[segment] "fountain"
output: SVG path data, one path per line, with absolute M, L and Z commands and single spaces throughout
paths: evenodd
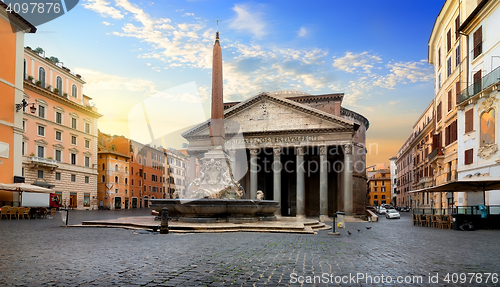
M 175 199 L 152 199 L 151 208 L 159 212 L 163 207 L 167 207 L 171 218 L 182 222 L 203 223 L 218 223 L 222 222 L 241 223 L 276 220 L 275 212 L 280 208 L 278 201 L 263 200 L 262 193 L 255 199 L 244 199 L 245 193 L 242 187 L 234 178 L 230 163 L 231 160 L 224 149 L 225 138 L 224 121 L 223 98 L 222 63 L 221 47 L 219 41 L 219 32 L 217 31 L 213 52 L 212 91 L 210 129 L 210 143 L 211 149 L 205 154 L 200 164 L 199 177 L 189 184 L 188 193 L 192 195 L 186 199 L 184 195 L 177 194 Z

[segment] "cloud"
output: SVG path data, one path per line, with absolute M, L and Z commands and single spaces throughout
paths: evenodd
M 83 7 L 90 10 L 94 11 L 98 13 L 103 17 L 110 17 L 114 19 L 120 19 L 124 18 L 124 14 L 118 10 L 113 7 L 109 7 L 110 3 L 104 0 L 86 0 L 87 3 L 83 4 Z
M 194 16 L 194 13 L 185 13 L 183 16 L 183 17 Z
M 387 105 L 395 105 L 401 101 L 391 101 L 387 103 L 389 104 Z
M 83 68 L 75 68 L 75 72 L 79 74 L 84 75 L 84 79 L 86 82 L 85 88 L 88 89 L 103 91 L 122 91 L 143 92 L 148 94 L 152 94 L 157 92 L 155 83 L 149 80 L 138 78 L 133 79 L 115 75 L 106 74 L 95 70 Z
M 111 23 L 104 21 L 102 23 L 107 26 L 113 25 Z
M 369 55 L 368 52 L 363 52 L 358 54 L 354 54 L 351 52 L 346 52 L 345 56 L 337 59 L 336 60 L 334 56 L 334 61 L 332 66 L 338 69 L 346 72 L 351 73 L 359 69 L 363 69 L 365 73 L 371 73 L 371 69 L 373 69 L 375 63 L 380 63 L 382 59 L 380 57 L 373 55 Z
M 232 8 L 237 14 L 235 18 L 231 20 L 230 27 L 236 30 L 249 33 L 258 38 L 266 35 L 266 24 L 263 17 L 262 12 L 255 11 L 247 5 L 243 4 L 237 4 Z
M 390 69 L 390 73 L 377 79 L 374 83 L 375 86 L 379 86 L 384 88 L 393 89 L 396 85 L 400 84 L 404 84 L 420 82 L 425 82 L 433 80 L 433 68 L 424 60 L 414 62 L 404 62 L 390 63 L 385 66 Z
M 298 32 L 298 37 L 304 37 L 308 34 L 308 30 L 304 27 L 301 27 Z

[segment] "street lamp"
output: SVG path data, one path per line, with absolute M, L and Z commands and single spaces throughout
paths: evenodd
M 16 108 L 16 112 L 17 112 L 22 109 L 28 106 L 29 105 L 31 105 L 30 110 L 30 111 L 33 115 L 36 111 L 35 103 L 33 103 L 29 104 L 25 99 L 23 99 L 20 104 L 15 104 Z

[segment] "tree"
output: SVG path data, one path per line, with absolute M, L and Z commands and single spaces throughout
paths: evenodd
M 33 51 L 39 54 L 42 53 L 44 53 L 44 50 L 40 47 L 38 47 Z
M 48 58 L 51 59 L 49 60 L 56 64 L 59 63 L 59 59 L 56 57 L 52 56 Z

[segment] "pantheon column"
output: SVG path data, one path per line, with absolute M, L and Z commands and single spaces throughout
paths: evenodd
M 250 199 L 256 199 L 257 191 L 257 156 L 260 150 L 256 149 L 250 149 Z
M 305 147 L 296 147 L 297 157 L 297 170 L 296 205 L 297 217 L 305 217 L 305 172 L 304 161 Z
M 282 148 L 280 147 L 274 147 L 273 150 L 274 157 L 273 166 L 273 177 L 274 175 L 273 184 L 273 191 L 274 195 L 273 198 L 274 200 L 279 202 L 281 207 L 281 174 L 282 169 L 280 155 L 281 157 Z M 281 215 L 281 208 L 274 214 L 278 215 Z
M 325 146 L 321 146 L 319 147 L 320 155 L 320 215 L 322 214 L 324 216 L 328 216 L 328 172 L 327 151 L 329 149 Z
M 347 216 L 353 216 L 353 185 L 352 181 L 353 163 L 352 148 L 352 144 L 345 144 L 344 147 L 344 174 L 343 172 L 344 180 L 344 211 Z

